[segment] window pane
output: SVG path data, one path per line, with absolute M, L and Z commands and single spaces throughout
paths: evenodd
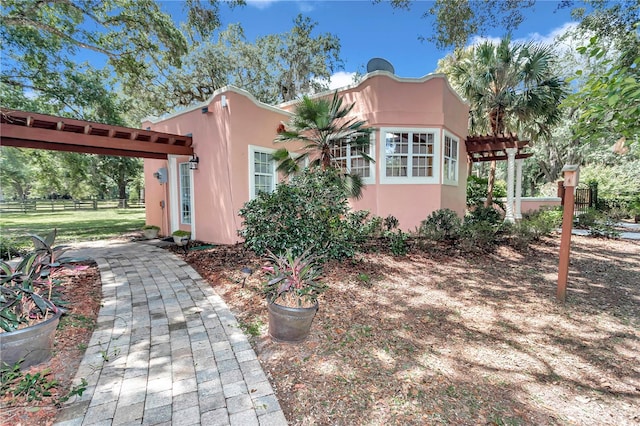
M 189 163 L 179 163 L 180 185 L 180 209 L 181 223 L 186 224 L 191 224 L 191 193 L 190 184 L 191 184 L 189 172 Z

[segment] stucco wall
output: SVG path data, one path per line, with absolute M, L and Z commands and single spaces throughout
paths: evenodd
M 207 104 L 190 111 L 170 117 L 160 122 L 154 123 L 148 121 L 143 123 L 143 127 L 149 127 L 153 130 L 183 134 L 192 133 L 194 151 L 200 160 L 198 170 L 193 171 L 194 199 L 194 220 L 196 228 L 196 238 L 204 241 L 227 244 L 239 241 L 237 231 L 241 225 L 241 218 L 237 215 L 238 211 L 249 198 L 249 171 L 248 148 L 249 144 L 267 147 L 272 147 L 277 125 L 288 117 L 284 112 L 280 113 L 258 106 L 254 101 L 243 94 L 232 91 L 226 91 L 217 95 Z M 145 186 L 153 189 L 151 197 L 156 201 L 159 196 L 152 180 L 145 175 Z M 154 204 L 151 200 L 147 205 L 153 208 L 159 201 Z M 226 106 L 222 107 L 222 96 L 225 97 Z M 201 112 L 203 106 L 209 108 L 206 113 Z M 178 177 L 176 165 L 174 177 Z M 180 229 L 190 229 L 181 225 Z M 154 217 L 159 213 L 150 213 Z
M 539 210 L 544 207 L 556 207 L 561 205 L 561 198 L 553 197 L 546 198 L 534 197 L 521 197 L 521 212 L 524 213 L 531 212 Z
M 356 103 L 352 113 L 376 128 L 375 165 L 375 183 L 366 186 L 362 199 L 350 201 L 354 209 L 371 211 L 375 215 L 385 217 L 390 214 L 398 218 L 402 229 L 412 230 L 433 211 L 445 207 L 464 214 L 466 175 L 466 153 L 463 148 L 467 125 L 468 108 L 452 91 L 443 76 L 429 76 L 422 79 L 398 79 L 386 73 L 374 73 L 358 85 L 341 91 L 345 103 Z M 160 131 L 182 134 L 192 133 L 195 153 L 200 157 L 199 169 L 193 172 L 194 198 L 194 218 L 197 239 L 219 243 L 232 243 L 238 241 L 237 231 L 242 224 L 238 212 L 249 198 L 249 145 L 275 149 L 280 147 L 273 144 L 278 124 L 289 119 L 288 111 L 295 111 L 295 103 L 282 104 L 281 109 L 260 104 L 245 92 L 231 88 L 227 91 L 217 93 L 210 101 L 184 113 L 173 115 L 159 122 L 144 122 L 143 126 Z M 432 184 L 381 183 L 385 153 L 385 138 L 380 128 L 435 129 L 439 143 L 436 149 L 438 169 Z M 152 176 L 153 172 L 167 163 L 157 160 L 145 160 L 145 179 L 147 190 L 147 220 L 155 222 L 164 220 L 158 207 L 160 200 L 165 199 L 169 205 L 168 192 Z M 458 166 L 458 185 L 442 185 L 442 156 L 444 140 L 442 132 L 444 128 L 459 139 Z M 170 225 L 163 224 L 163 233 L 170 233 Z M 178 178 L 177 165 L 173 177 Z M 207 107 L 208 111 L 204 114 L 201 107 Z M 288 145 L 289 150 L 295 150 L 295 146 Z M 167 211 L 176 211 L 167 205 Z M 226 106 L 221 105 L 224 95 Z
M 159 234 L 164 236 L 170 234 L 170 231 L 166 216 L 161 207 L 161 202 L 166 199 L 165 192 L 167 189 L 167 185 L 160 184 L 158 180 L 153 175 L 158 169 L 167 167 L 167 160 L 145 159 L 144 164 L 145 194 L 145 204 L 146 224 L 159 226 L 161 229 Z
M 371 76 L 356 87 L 348 89 L 340 93 L 348 103 L 355 103 L 353 113 L 367 120 L 367 124 L 377 129 L 388 127 L 415 129 L 438 129 L 439 145 L 436 149 L 438 165 L 438 174 L 435 184 L 393 184 L 381 183 L 385 150 L 385 137 L 380 130 L 376 131 L 375 165 L 376 186 L 369 185 L 360 201 L 351 201 L 352 208 L 368 210 L 377 215 L 384 217 L 391 214 L 399 219 L 401 229 L 412 230 L 433 211 L 442 208 L 450 208 L 462 216 L 465 210 L 467 168 L 464 141 L 467 135 L 468 115 L 468 107 L 452 91 L 443 76 L 432 76 L 424 79 L 398 80 L 387 74 Z M 442 185 L 444 128 L 459 140 L 458 160 L 458 185 Z

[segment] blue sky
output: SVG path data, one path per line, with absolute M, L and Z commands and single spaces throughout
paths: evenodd
M 339 37 L 341 44 L 341 56 L 344 61 L 344 74 L 359 71 L 364 72 L 368 60 L 374 57 L 382 57 L 391 62 L 395 68 L 396 74 L 402 77 L 420 77 L 434 71 L 438 60 L 447 54 L 428 42 L 418 40 L 419 35 L 429 36 L 432 31 L 432 19 L 421 17 L 431 6 L 433 2 L 415 1 L 410 11 L 393 9 L 388 3 L 372 4 L 370 0 L 354 1 L 309 1 L 247 0 L 247 6 L 232 9 L 222 8 L 222 20 L 225 27 L 228 23 L 240 22 L 245 30 L 246 36 L 251 40 L 260 35 L 285 32 L 291 29 L 295 17 L 301 13 L 317 22 L 316 34 L 329 32 Z M 526 12 L 526 19 L 511 38 L 517 39 L 550 42 L 555 34 L 572 21 L 568 9 L 556 10 L 559 2 L 538 0 L 537 4 Z M 499 37 L 504 36 L 504 31 L 497 26 L 488 36 Z M 169 1 L 165 6 L 174 11 L 178 3 Z M 334 80 L 340 79 L 339 74 Z

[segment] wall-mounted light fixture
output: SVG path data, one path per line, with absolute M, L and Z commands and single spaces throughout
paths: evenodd
M 195 152 L 192 157 L 189 161 L 189 166 L 190 170 L 196 170 L 198 169 L 199 161 L 199 157 L 195 155 Z
M 221 97 L 220 103 L 222 108 L 224 108 L 228 106 L 227 96 L 223 95 Z
M 201 110 L 202 114 L 204 114 L 208 113 L 208 106 L 204 106 L 206 107 L 202 107 Z

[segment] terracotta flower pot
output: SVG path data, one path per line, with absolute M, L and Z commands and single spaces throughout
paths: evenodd
M 273 341 L 287 343 L 298 343 L 303 341 L 308 337 L 313 319 L 318 309 L 318 302 L 313 307 L 305 308 L 286 307 L 275 303 L 268 303 L 269 321 L 269 335 Z
M 51 357 L 56 329 L 58 325 L 60 316 L 64 313 L 60 310 L 54 316 L 45 321 L 29 327 L 10 332 L 4 332 L 0 333 L 0 362 L 12 365 L 24 358 L 24 360 L 19 367 L 24 368 L 47 361 Z

